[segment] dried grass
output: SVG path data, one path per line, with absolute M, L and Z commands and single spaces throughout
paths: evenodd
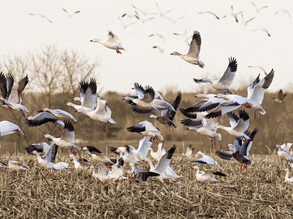
M 191 168 L 191 162 L 176 155 L 170 163 L 177 173 L 184 177 L 174 182 L 163 183 L 156 179 L 150 179 L 146 182 L 138 184 L 131 181 L 122 181 L 104 185 L 85 172 L 77 172 L 72 169 L 55 173 L 55 178 L 47 178 L 48 171 L 38 167 L 33 157 L 25 155 L 18 158 L 25 164 L 30 167 L 30 171 L 11 171 L 5 168 L 0 169 L 0 213 L 1 217 L 26 218 L 45 218 L 49 217 L 60 218 L 154 218 L 207 218 L 211 217 L 222 218 L 293 218 L 293 186 L 284 182 L 284 174 L 282 170 L 285 166 L 279 163 L 276 156 L 254 156 L 253 165 L 239 174 L 239 165 L 220 160 L 220 164 L 224 167 L 224 171 L 228 176 L 219 183 L 210 185 L 199 184 L 195 179 L 195 170 Z M 66 158 L 62 156 L 62 161 Z

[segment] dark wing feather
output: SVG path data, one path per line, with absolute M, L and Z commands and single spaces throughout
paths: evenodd
M 52 122 L 53 123 L 57 121 L 59 119 L 51 113 L 49 112 L 41 112 L 32 118 L 29 118 L 31 117 L 25 119 L 24 122 L 29 126 L 39 126 L 48 122 Z
M 271 84 L 274 77 L 274 70 L 272 69 L 270 73 L 264 78 L 265 81 L 262 87 L 265 89 L 267 89 Z
M 136 132 L 140 133 L 144 131 L 145 131 L 145 127 L 143 126 L 144 127 L 138 126 L 130 126 L 132 127 L 128 127 L 127 130 L 130 132 Z
M 216 154 L 221 158 L 227 160 L 231 160 L 233 156 L 232 153 L 233 152 L 227 151 L 216 151 Z
M 18 102 L 20 103 L 22 100 L 22 93 L 29 81 L 28 75 L 25 76 L 25 77 L 18 82 L 18 86 L 17 90 L 18 96 Z
M 12 74 L 9 73 L 6 77 L 7 94 L 7 99 L 10 95 L 13 87 L 14 82 L 14 78 Z
M 92 79 L 91 77 L 90 82 L 88 85 L 89 90 L 90 88 L 91 94 L 96 94 L 97 90 L 97 84 L 95 79 L 93 77 Z
M 197 121 L 190 119 L 183 119 L 185 120 L 181 120 L 181 124 L 183 124 L 185 126 L 195 127 L 202 126 L 202 124 L 203 126 L 202 121 Z
M 225 176 L 227 175 L 218 171 L 213 171 L 211 172 L 215 175 L 227 177 Z
M 31 144 L 33 145 L 30 145 L 24 148 L 27 152 L 28 153 L 30 154 L 34 151 L 36 151 L 40 153 L 43 152 L 43 147 L 39 146 L 41 145 L 35 144 Z
M 6 78 L 4 74 L 3 73 L 2 71 L 0 74 L 0 92 L 1 96 L 5 99 L 7 99 L 7 87 Z
M 86 146 L 89 152 L 93 154 L 101 154 L 102 152 L 100 150 L 93 146 Z
M 65 119 L 64 122 L 64 131 L 66 129 L 71 132 L 74 131 L 74 127 L 70 120 L 69 119 Z
M 169 116 L 169 118 L 172 122 L 174 118 L 178 107 L 181 101 L 182 97 L 181 91 L 180 93 L 179 91 L 175 99 L 172 104 L 172 105 L 175 110 L 175 112 L 171 110 L 168 110 L 167 116 L 168 114 Z
M 192 119 L 196 119 L 197 118 L 197 114 L 195 113 L 190 113 L 185 110 L 186 109 L 181 108 L 179 109 L 182 114 L 187 117 Z

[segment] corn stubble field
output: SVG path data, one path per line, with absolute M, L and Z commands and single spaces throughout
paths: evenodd
M 87 171 L 77 172 L 72 168 L 62 172 L 56 172 L 54 178 L 47 177 L 48 171 L 37 166 L 33 156 L 23 156 L 18 159 L 29 167 L 29 171 L 14 171 L 2 168 L 0 172 L 0 186 L 1 190 L 0 213 L 1 217 L 24 218 L 36 217 L 40 218 L 49 217 L 66 218 L 70 217 L 93 218 L 101 217 L 110 218 L 122 218 L 126 217 L 137 218 L 209 218 L 213 217 L 248 218 L 252 217 L 259 218 L 293 218 L 293 186 L 284 182 L 284 170 L 285 164 L 278 160 L 277 155 L 252 155 L 253 164 L 246 170 L 240 173 L 238 164 L 231 162 L 219 161 L 228 176 L 219 180 L 222 181 L 213 185 L 201 184 L 195 180 L 195 172 L 189 160 L 178 154 L 172 158 L 171 167 L 182 177 L 176 181 L 164 182 L 151 177 L 146 183 L 136 183 L 130 180 L 113 182 L 108 184 L 103 184 L 91 176 Z M 68 156 L 62 155 L 61 160 L 68 160 Z

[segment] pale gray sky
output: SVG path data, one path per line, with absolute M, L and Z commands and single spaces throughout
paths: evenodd
M 134 81 L 151 85 L 158 90 L 162 90 L 168 87 L 175 87 L 183 91 L 196 91 L 201 85 L 196 85 L 191 78 L 200 78 L 205 76 L 218 77 L 223 73 L 228 63 L 228 57 L 233 56 L 238 60 L 238 70 L 233 86 L 234 88 L 252 79 L 260 71 L 248 68 L 247 65 L 259 65 L 265 67 L 267 71 L 274 67 L 276 74 L 270 90 L 275 90 L 289 87 L 289 83 L 293 83 L 292 69 L 293 29 L 292 20 L 285 14 L 273 15 L 278 9 L 286 9 L 293 13 L 293 2 L 289 0 L 254 1 L 257 6 L 269 5 L 267 8 L 258 13 L 249 1 L 207 0 L 165 0 L 159 1 L 147 0 L 125 0 L 121 1 L 110 0 L 2 0 L 0 4 L 1 11 L 0 16 L 1 35 L 0 48 L 0 57 L 25 54 L 29 51 L 34 52 L 47 45 L 55 45 L 59 48 L 75 49 L 90 59 L 98 58 L 102 61 L 99 70 L 101 83 L 105 90 L 113 90 L 125 92 L 129 91 Z M 200 31 L 202 38 L 202 44 L 200 57 L 207 66 L 203 69 L 185 62 L 178 57 L 170 56 L 170 52 L 177 51 L 183 53 L 187 52 L 188 48 L 182 38 L 172 35 L 172 31 L 181 33 L 186 30 L 190 36 L 194 30 Z M 125 12 L 133 12 L 131 3 L 146 11 L 156 12 L 156 1 L 162 10 L 173 9 L 168 15 L 174 19 L 186 16 L 175 24 L 166 19 L 158 17 L 144 24 L 138 22 L 125 30 L 117 18 Z M 111 30 L 118 35 L 127 51 L 126 50 L 121 56 L 99 44 L 93 44 L 88 41 L 93 38 L 107 38 L 107 30 Z M 255 16 L 257 17 L 245 27 L 240 18 L 240 23 L 236 23 L 231 16 L 220 21 L 209 15 L 199 15 L 198 12 L 209 10 L 221 15 L 230 14 L 232 3 L 236 11 L 243 10 L 245 20 Z M 152 33 L 162 33 L 166 39 L 165 45 L 156 39 L 146 37 Z M 65 8 L 69 11 L 81 10 L 81 13 L 69 18 L 61 9 Z M 53 20 L 52 24 L 39 17 L 29 15 L 28 13 L 38 13 L 43 14 Z M 273 37 L 267 37 L 264 32 L 251 32 L 255 28 L 267 28 Z M 164 46 L 165 52 L 163 55 L 151 47 L 158 43 Z

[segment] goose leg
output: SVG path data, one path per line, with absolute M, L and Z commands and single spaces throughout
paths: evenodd
M 52 170 L 50 170 L 50 172 L 48 176 L 52 178 L 53 176 L 54 178 L 54 171 Z
M 260 118 L 260 112 L 258 111 L 257 117 Z
M 117 54 L 122 54 L 117 48 L 116 51 Z
M 108 126 L 106 122 L 105 125 L 106 134 L 108 134 Z
M 76 152 L 74 151 L 74 147 L 72 145 L 71 149 L 71 153 L 75 156 L 76 156 Z

